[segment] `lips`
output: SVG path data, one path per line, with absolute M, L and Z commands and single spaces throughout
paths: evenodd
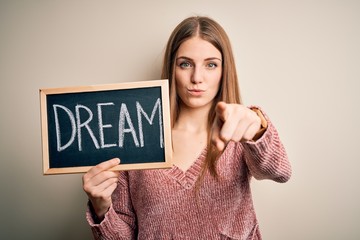
M 206 90 L 196 89 L 188 89 L 189 92 L 203 92 Z
M 191 95 L 196 96 L 201 96 L 205 91 L 206 90 L 198 89 L 188 89 L 188 91 Z

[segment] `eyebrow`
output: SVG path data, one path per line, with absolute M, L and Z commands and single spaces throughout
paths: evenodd
M 221 62 L 222 62 L 222 59 L 215 57 L 210 57 L 203 60 L 206 61 L 213 60 L 217 60 Z M 184 59 L 192 61 L 194 60 L 190 58 L 185 56 L 181 56 L 177 58 L 176 59 L 176 60 L 183 59 Z

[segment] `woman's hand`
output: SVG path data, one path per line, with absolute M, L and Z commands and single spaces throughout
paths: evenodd
M 83 177 L 83 188 L 90 200 L 96 215 L 101 221 L 105 215 L 112 203 L 111 196 L 113 192 L 116 188 L 119 174 L 119 172 L 111 171 L 110 169 L 116 166 L 120 163 L 119 159 L 115 158 L 101 163 L 91 168 Z
M 229 141 L 233 141 L 237 142 L 241 141 L 252 140 L 261 127 L 261 120 L 255 112 L 248 108 L 242 105 L 238 104 L 228 104 L 223 102 L 219 102 L 216 106 L 215 110 L 216 114 L 215 121 L 212 129 L 212 133 L 211 140 L 218 150 L 221 151 L 226 147 L 226 145 Z

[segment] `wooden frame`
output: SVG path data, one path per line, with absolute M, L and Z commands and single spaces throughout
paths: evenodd
M 52 168 L 50 163 L 51 161 L 49 151 L 49 137 L 48 106 L 47 97 L 51 95 L 74 93 L 83 93 L 115 91 L 128 89 L 132 89 L 160 87 L 161 89 L 161 100 L 162 114 L 164 153 L 165 160 L 143 163 L 120 164 L 111 170 L 125 170 L 148 169 L 170 168 L 172 165 L 171 161 L 172 157 L 171 129 L 170 114 L 168 80 L 152 80 L 154 81 L 132 82 L 113 84 L 86 86 L 57 88 L 39 89 L 40 98 L 41 118 L 42 151 L 43 169 L 43 175 L 73 173 L 80 173 L 87 172 L 93 165 L 66 167 Z M 108 159 L 103 159 L 104 161 Z

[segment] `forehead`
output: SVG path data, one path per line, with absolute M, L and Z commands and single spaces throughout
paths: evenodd
M 221 59 L 222 56 L 220 51 L 213 45 L 209 42 L 197 36 L 195 36 L 183 42 L 180 46 L 177 52 L 177 57 L 185 57 L 190 58 L 195 60 L 199 59 L 217 58 Z

